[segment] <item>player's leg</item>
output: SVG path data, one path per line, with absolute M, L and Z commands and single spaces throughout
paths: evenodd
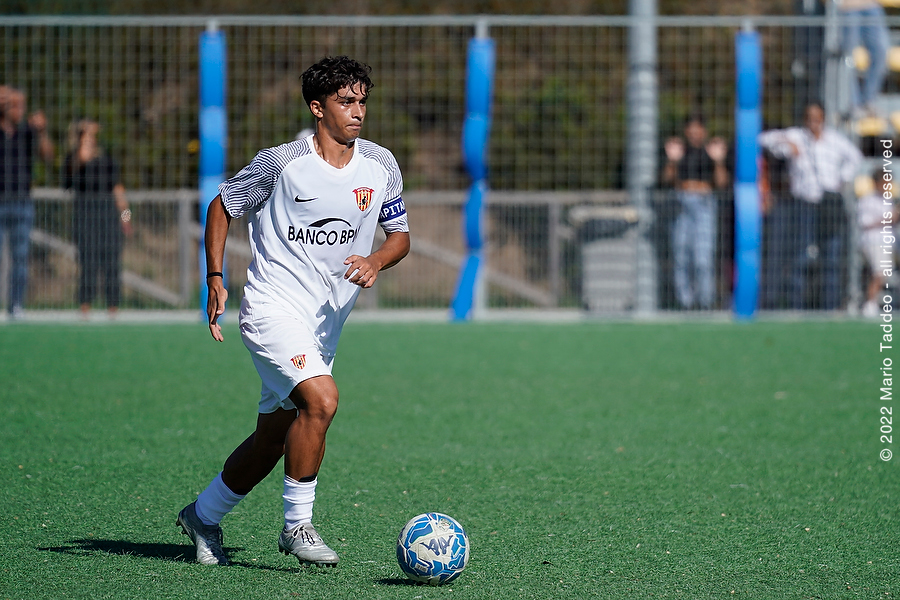
M 271 412 L 258 414 L 256 430 L 233 451 L 226 461 L 222 471 L 193 502 L 181 511 L 176 522 L 195 544 L 198 563 L 212 565 L 229 564 L 223 546 L 223 537 L 220 522 L 256 485 L 270 473 L 283 455 L 285 435 L 296 416 L 296 410 L 280 408 Z
M 332 376 L 322 375 L 305 380 L 296 386 L 289 397 L 297 408 L 297 417 L 290 426 L 285 441 L 285 473 L 297 480 L 313 477 L 317 474 L 325 453 L 325 436 L 337 410 L 338 402 L 338 391 Z
M 279 539 L 279 547 L 282 552 L 294 555 L 302 564 L 315 564 L 319 566 L 335 566 L 338 561 L 338 555 L 322 541 L 311 522 L 318 472 L 324 456 L 326 434 L 336 412 L 338 403 L 338 391 L 334 381 L 330 375 L 321 375 L 306 380 L 297 385 L 291 393 L 290 399 L 297 408 L 297 417 L 289 428 L 285 442 L 285 466 L 284 497 L 285 526 Z
M 246 495 L 273 470 L 284 453 L 286 434 L 296 418 L 297 410 L 280 408 L 270 413 L 258 415 L 256 430 L 233 451 L 226 461 L 222 473 L 223 482 L 236 494 Z

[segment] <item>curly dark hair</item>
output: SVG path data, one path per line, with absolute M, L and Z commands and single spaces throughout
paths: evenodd
M 308 106 L 315 100 L 322 102 L 328 97 L 339 92 L 343 88 L 360 84 L 365 88 L 366 97 L 374 86 L 369 76 L 371 72 L 371 67 L 346 56 L 340 56 L 334 57 L 326 56 L 311 66 L 301 75 L 302 93 Z

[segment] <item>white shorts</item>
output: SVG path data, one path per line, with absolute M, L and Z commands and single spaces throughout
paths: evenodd
M 311 332 L 302 321 L 283 312 L 266 307 L 265 316 L 257 316 L 249 308 L 246 302 L 242 302 L 239 320 L 242 339 L 249 351 L 262 382 L 259 413 L 268 414 L 280 408 L 297 409 L 288 396 L 296 385 L 313 377 L 332 374 L 333 356 L 323 355 Z

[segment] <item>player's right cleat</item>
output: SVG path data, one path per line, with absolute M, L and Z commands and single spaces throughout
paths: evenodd
M 180 525 L 184 534 L 189 536 L 196 547 L 196 554 L 197 562 L 206 565 L 228 565 L 229 563 L 223 548 L 223 534 L 220 525 L 205 525 L 196 514 L 196 501 L 187 506 L 180 512 L 176 521 L 176 525 Z
M 299 525 L 291 530 L 283 529 L 278 541 L 279 550 L 286 555 L 294 555 L 302 564 L 313 564 L 317 566 L 336 566 L 339 560 L 337 553 L 327 546 L 311 524 L 306 523 Z

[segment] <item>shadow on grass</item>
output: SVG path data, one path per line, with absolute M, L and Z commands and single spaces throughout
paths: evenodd
M 419 583 L 414 581 L 410 579 L 392 578 L 384 578 L 375 582 L 379 585 L 388 586 L 423 586 L 426 584 Z
M 122 540 L 90 539 L 70 540 L 64 545 L 52 547 L 38 547 L 37 550 L 80 556 L 88 556 L 100 553 L 128 556 L 134 556 L 176 562 L 195 562 L 194 547 L 181 544 L 147 543 L 141 543 Z M 293 572 L 296 568 L 266 566 L 247 562 L 231 561 L 231 565 L 270 571 Z M 231 554 L 243 551 L 243 547 L 225 547 L 226 551 Z

